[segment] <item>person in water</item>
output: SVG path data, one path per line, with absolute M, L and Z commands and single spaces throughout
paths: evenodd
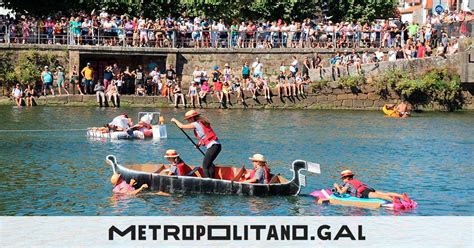
M 341 178 L 344 183 L 341 186 L 334 182 L 334 187 L 339 194 L 343 194 L 347 193 L 353 196 L 360 198 L 378 198 L 390 201 L 393 201 L 394 198 L 405 198 L 406 196 L 397 193 L 377 191 L 358 180 L 354 179 L 354 175 L 351 170 L 345 170 L 341 172 Z
M 399 117 L 404 118 L 410 117 L 411 113 L 411 107 L 406 103 L 407 102 L 403 100 L 398 104 L 389 104 L 385 107 L 389 110 L 396 110 L 397 114 L 398 112 Z
M 250 179 L 245 180 L 244 182 L 249 183 L 253 183 L 268 184 L 270 180 L 270 171 L 268 167 L 264 156 L 260 154 L 254 154 L 253 156 L 249 158 L 252 161 L 254 168 L 250 175 Z
M 188 175 L 192 170 L 189 166 L 185 164 L 183 160 L 180 157 L 176 150 L 170 149 L 168 150 L 167 150 L 164 156 L 171 164 L 171 166 L 168 173 L 169 176 L 173 175 L 182 176 L 190 176 L 192 175 Z
M 120 194 L 136 195 L 142 191 L 144 189 L 148 188 L 148 184 L 143 184 L 138 190 L 133 187 L 136 183 L 137 182 L 133 179 L 130 180 L 130 183 L 128 183 L 122 178 L 120 174 L 114 173 L 111 178 L 111 182 L 114 187 L 113 189 L 113 193 Z
M 128 183 L 122 178 L 120 174 L 114 173 L 111 178 L 111 182 L 114 187 L 113 189 L 113 193 L 118 194 L 132 195 L 136 195 L 142 191 L 148 188 L 148 184 L 142 184 L 142 185 L 139 189 L 135 189 L 134 186 L 137 183 L 134 178 L 130 180 L 130 183 Z M 161 196 L 170 196 L 170 194 L 160 191 L 154 193 Z
M 188 121 L 188 124 L 183 124 L 174 118 L 170 119 L 181 129 L 190 129 L 194 130 L 194 133 L 199 142 L 197 146 L 205 146 L 207 150 L 204 157 L 202 165 L 203 173 L 203 177 L 214 177 L 215 166 L 213 163 L 219 154 L 222 148 L 219 142 L 216 134 L 213 130 L 208 119 L 202 116 L 195 110 L 191 110 L 187 112 L 186 111 L 184 119 Z
M 116 131 L 123 131 L 128 129 L 134 125 L 128 117 L 127 113 L 121 113 L 119 116 L 115 117 L 109 125 L 110 126 L 116 127 Z

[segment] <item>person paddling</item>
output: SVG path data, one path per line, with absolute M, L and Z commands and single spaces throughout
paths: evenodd
M 404 195 L 396 193 L 391 192 L 387 192 L 377 191 L 358 180 L 353 178 L 354 176 L 351 170 L 345 170 L 341 172 L 341 178 L 344 183 L 341 186 L 334 182 L 334 187 L 340 195 L 346 193 L 359 198 L 378 198 L 390 201 L 392 201 L 396 198 L 405 199 L 409 199 L 405 193 Z
M 205 153 L 202 165 L 203 173 L 203 177 L 209 177 L 214 178 L 215 165 L 213 163 L 222 149 L 221 145 L 216 134 L 213 130 L 208 119 L 202 116 L 195 110 L 191 110 L 187 112 L 186 111 L 184 119 L 188 121 L 189 124 L 183 124 L 174 118 L 170 119 L 181 129 L 190 129 L 194 130 L 194 133 L 199 142 L 197 146 L 205 146 L 207 149 L 206 153 Z

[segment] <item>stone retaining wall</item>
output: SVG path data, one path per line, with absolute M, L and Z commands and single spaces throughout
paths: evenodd
M 270 102 L 260 96 L 255 100 L 250 97 L 248 93 L 244 104 L 237 100 L 236 95 L 231 95 L 231 99 L 232 105 L 228 105 L 228 108 L 251 108 L 260 109 L 264 108 L 269 109 L 273 108 L 290 109 L 347 109 L 370 110 L 378 110 L 386 103 L 398 102 L 399 98 L 393 91 L 387 98 L 383 98 L 376 93 L 374 88 L 366 86 L 361 88 L 361 93 L 355 94 L 349 89 L 332 88 L 328 86 L 314 93 L 309 94 L 305 96 L 300 96 L 292 98 L 284 97 L 280 99 L 275 90 Z M 37 105 L 60 106 L 98 106 L 95 95 L 90 95 L 83 96 L 77 95 L 64 96 L 51 96 L 35 98 Z M 121 96 L 121 107 L 155 107 L 159 108 L 166 107 L 174 107 L 174 104 L 165 97 L 157 96 L 147 96 L 143 97 L 137 96 Z M 474 106 L 473 95 L 468 91 L 464 91 L 465 104 L 463 109 L 474 110 Z M 215 96 L 208 96 L 207 99 L 208 104 L 203 104 L 203 108 L 218 108 L 219 104 Z M 13 100 L 4 97 L 0 99 L 0 105 L 14 105 Z M 435 104 L 422 107 L 423 110 L 443 110 L 443 108 Z M 188 107 L 190 107 L 188 100 Z

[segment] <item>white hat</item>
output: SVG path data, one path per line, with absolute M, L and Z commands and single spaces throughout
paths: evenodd
M 265 157 L 261 154 L 254 154 L 253 156 L 249 158 L 250 160 L 255 161 L 262 162 L 266 162 Z

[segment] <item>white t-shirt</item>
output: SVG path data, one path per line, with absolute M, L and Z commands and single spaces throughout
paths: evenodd
M 254 68 L 254 73 L 261 73 L 262 71 L 263 64 L 259 62 L 255 61 L 252 65 L 253 70 Z
M 116 117 L 115 117 L 110 124 L 123 129 L 129 128 L 129 125 L 128 120 L 125 116 L 121 115 Z
M 199 137 L 201 137 L 201 139 L 205 137 L 204 129 L 201 124 L 197 122 L 193 122 L 192 125 L 194 125 L 195 129 L 196 132 Z M 221 144 L 216 140 L 209 142 L 209 143 L 206 147 L 208 150 L 212 145 L 217 144 Z
M 16 97 L 21 97 L 22 93 L 22 90 L 20 89 L 14 88 L 12 92 L 15 98 Z
M 396 61 L 396 56 L 397 52 L 392 50 L 388 52 L 389 60 L 390 61 Z

